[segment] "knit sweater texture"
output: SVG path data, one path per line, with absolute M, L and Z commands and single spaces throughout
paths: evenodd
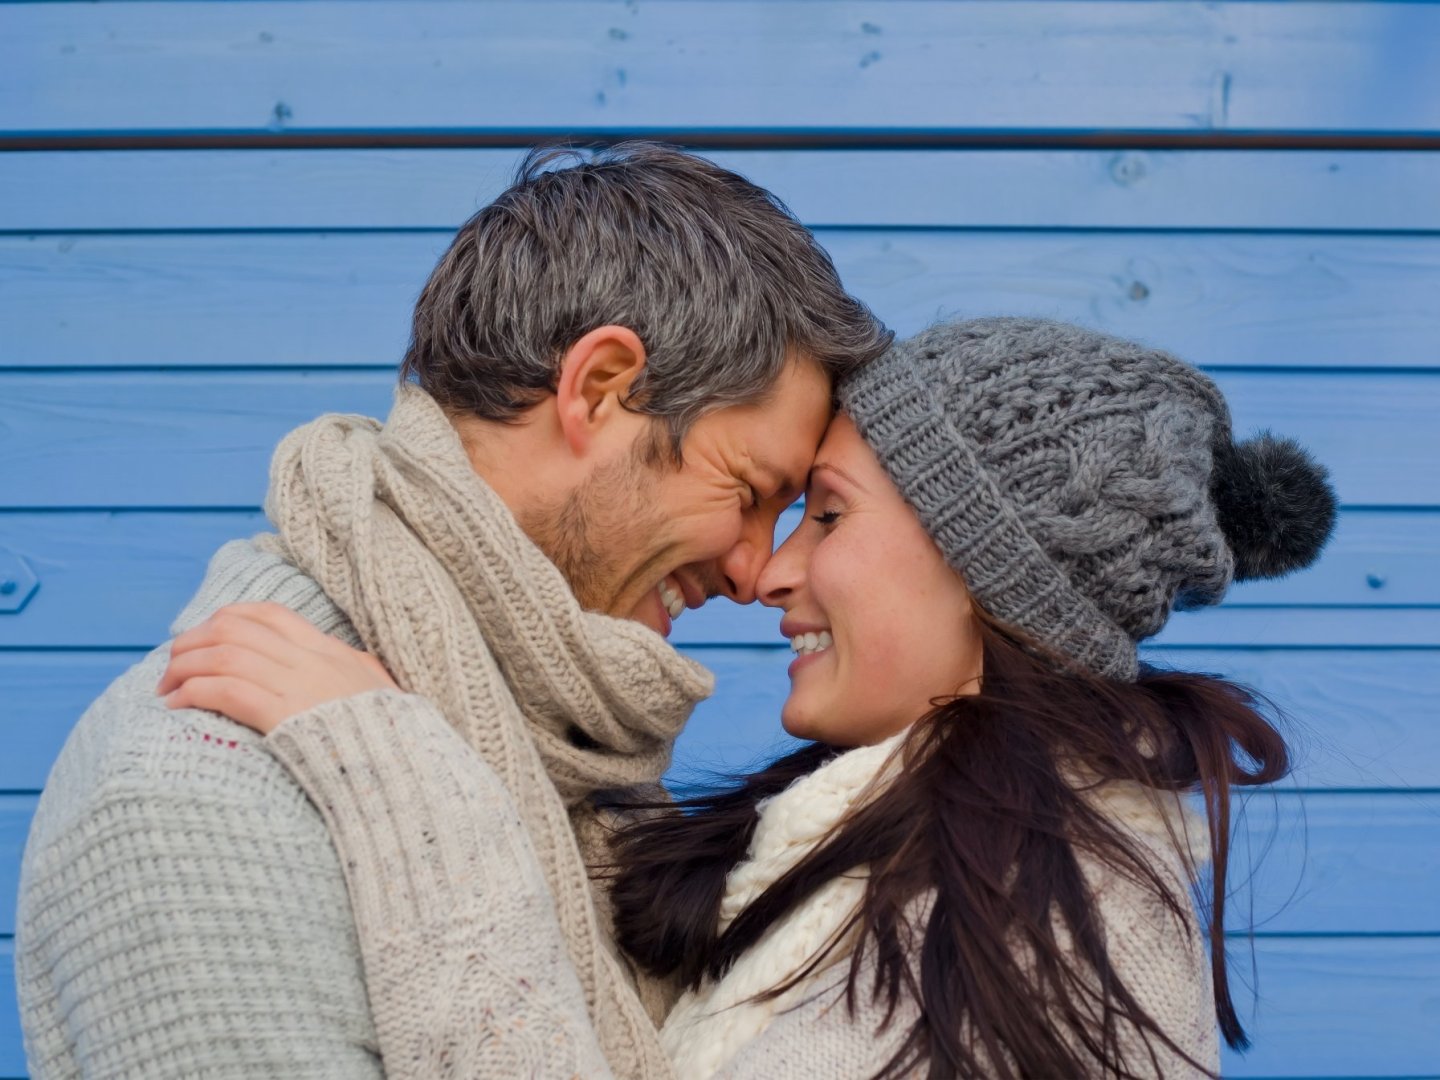
M 509 956 L 516 935 L 503 921 L 530 909 L 538 876 L 507 792 L 484 762 L 455 742 L 440 711 L 418 696 L 382 693 L 333 702 L 288 719 L 265 743 L 323 807 L 347 868 L 362 941 L 380 921 L 363 913 L 384 908 L 410 929 L 387 962 L 386 978 L 371 976 L 370 994 L 387 1063 L 415 1063 L 403 1078 L 491 1077 L 494 1033 L 524 1030 L 537 1021 L 565 1042 L 565 1050 L 517 1075 L 568 1079 L 572 1064 L 585 1063 L 578 1076 L 627 1076 L 581 1055 L 587 1018 L 570 991 L 553 921 L 531 917 L 520 939 L 527 943 L 525 978 L 537 991 L 524 995 L 496 993 L 496 981 L 473 974 L 478 958 Z M 914 1002 L 902 1001 L 888 1027 L 881 1007 L 862 996 L 853 1016 L 842 1001 L 845 965 L 826 964 L 777 1003 L 746 1002 L 749 992 L 776 984 L 843 925 L 864 881 L 859 877 L 834 883 L 776 926 L 726 977 L 680 999 L 661 1033 L 679 1080 L 789 1078 L 856 1080 L 871 1077 L 892 1058 L 918 1014 Z M 1189 1057 L 1218 1070 L 1218 1049 L 1207 951 L 1194 919 L 1178 920 L 1144 884 L 1080 852 L 1081 867 L 1096 900 L 1113 966 L 1140 1003 Z M 809 850 L 839 818 L 883 787 L 893 742 L 843 754 L 765 804 L 749 854 L 728 876 L 722 918 L 731 918 Z M 1133 785 L 1113 784 L 1094 795 L 1112 821 L 1128 833 L 1167 885 L 1183 897 L 1189 881 L 1175 841 L 1202 848 L 1204 826 L 1179 804 L 1161 809 L 1152 795 Z M 1180 1079 L 1203 1075 L 1158 1044 L 1155 1070 L 1136 1033 L 1121 1030 L 1122 1043 L 1138 1075 Z M 452 843 L 445 874 L 435 871 L 430 837 L 444 832 Z M 437 892 L 422 909 L 406 882 L 418 871 Z M 387 1031 L 405 1042 L 392 1048 Z M 538 1001 L 550 1012 L 533 1015 Z
M 597 790 L 654 783 L 668 763 L 672 740 L 712 681 L 643 626 L 581 611 L 557 570 L 522 533 L 501 501 L 473 472 L 449 422 L 425 394 L 405 387 L 386 426 L 358 417 L 327 417 L 291 435 L 277 454 L 267 508 L 281 535 L 227 545 L 218 553 L 200 593 L 174 626 L 177 633 L 233 601 L 277 600 L 343 640 L 375 651 L 401 683 L 440 704 L 452 754 L 458 745 L 507 784 L 515 823 L 495 840 L 512 907 L 455 861 L 472 836 L 432 833 L 402 859 L 391 851 L 380 878 L 402 875 L 407 892 L 401 905 L 367 905 L 362 884 L 345 878 L 362 860 L 340 860 L 327 836 L 324 803 L 312 802 L 251 734 L 209 713 L 168 711 L 153 693 L 169 650 L 158 649 L 109 688 L 77 725 L 41 798 L 22 870 L 16 966 L 27 1052 L 34 1076 L 241 1077 L 476 1075 L 431 1069 L 422 1030 L 396 1032 L 387 1011 L 376 1026 L 364 982 L 395 985 L 425 1012 L 453 996 L 443 983 L 412 980 L 405 958 L 427 945 L 443 954 L 474 929 L 465 918 L 440 927 L 431 916 L 452 909 L 453 890 L 469 887 L 486 898 L 481 915 L 509 926 L 514 945 L 475 960 L 500 996 L 537 997 L 503 1006 L 527 1022 L 501 1042 L 494 1075 L 592 1075 L 609 1067 L 628 1077 L 669 1075 L 653 1024 L 672 1000 L 668 987 L 638 978 L 613 947 L 604 896 L 592 891 L 585 862 L 604 862 L 604 826 L 587 798 Z M 536 941 L 554 943 L 564 976 L 533 983 L 527 972 L 546 967 L 545 945 L 525 945 L 537 921 Z M 529 852 L 539 878 L 517 877 L 521 849 Z M 550 1013 L 572 1021 L 584 1021 L 561 1032 L 536 1019 Z M 465 818 L 482 843 L 488 835 L 484 815 Z M 377 837 L 363 865 L 386 851 Z

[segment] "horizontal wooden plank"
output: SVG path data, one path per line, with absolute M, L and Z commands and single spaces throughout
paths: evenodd
M 1280 933 L 1440 933 L 1440 912 L 1433 901 L 1440 889 L 1440 795 L 1419 796 L 1399 792 L 1385 795 L 1314 794 L 1303 797 L 1263 794 L 1251 796 L 1236 832 L 1231 868 L 1233 892 L 1226 924 L 1232 932 L 1254 930 L 1263 936 Z M 0 935 L 14 932 L 20 859 L 36 803 L 36 796 L 0 796 Z
M 382 417 L 389 413 L 396 377 L 392 369 L 368 371 L 240 372 L 0 372 L 0 508 L 255 506 L 263 499 L 270 455 L 283 434 L 325 412 L 359 412 Z M 1300 373 L 1219 370 L 1216 377 L 1230 404 L 1238 434 L 1266 427 L 1298 439 L 1330 467 L 1340 497 L 1347 506 L 1440 506 L 1440 431 L 1430 421 L 1440 413 L 1440 373 Z M 1343 597 L 1329 589 L 1309 603 L 1440 603 L 1440 580 L 1402 568 L 1403 559 L 1431 559 L 1437 543 L 1429 524 L 1405 518 L 1366 517 L 1364 531 L 1347 545 L 1361 561 Z M 1295 602 L 1290 582 L 1251 589 L 1256 602 Z M 1388 585 L 1368 587 L 1364 578 L 1373 571 L 1387 577 Z
M 142 650 L 123 651 L 59 652 L 0 651 L 0 686 L 5 686 L 5 708 L 0 711 L 0 743 L 6 750 L 0 757 L 0 791 L 21 792 L 41 789 L 72 725 L 115 678 L 144 655 Z
M 1440 795 L 1397 791 L 1384 794 L 1313 793 L 1293 794 L 1266 792 L 1249 793 L 1237 815 L 1230 865 L 1231 896 L 1226 925 L 1232 932 L 1252 929 L 1259 933 L 1440 933 L 1440 910 L 1434 899 L 1440 892 Z
M 267 523 L 260 512 L 153 514 L 118 512 L 70 514 L 0 515 L 0 548 L 24 558 L 41 584 L 22 611 L 0 616 L 0 648 L 48 646 L 147 649 L 168 638 L 171 622 L 199 585 L 213 552 L 225 541 L 267 531 Z
M 221 542 L 267 529 L 263 516 L 257 511 L 79 511 L 64 513 L 0 512 L 0 550 L 22 559 L 39 581 L 38 589 L 21 612 L 0 616 L 0 647 L 148 648 L 163 639 L 171 619 L 197 586 L 211 555 Z M 1156 643 L 1179 646 L 1423 646 L 1440 644 L 1440 607 L 1359 606 L 1343 596 L 1339 606 L 1246 606 L 1239 591 L 1236 603 L 1216 609 L 1177 613 Z M 767 644 L 779 642 L 777 610 L 715 602 L 679 618 L 673 639 L 682 644 Z M 1337 593 L 1353 591 L 1344 562 L 1336 575 Z M 1410 555 L 1395 559 L 1403 574 L 1415 573 Z
M 1231 605 L 1258 606 L 1303 604 L 1361 606 L 1431 605 L 1440 603 L 1440 581 L 1434 571 L 1440 556 L 1440 514 L 1428 512 L 1369 512 L 1359 509 L 1342 511 L 1333 537 L 1317 565 L 1305 571 L 1278 580 L 1247 582 L 1234 586 L 1224 602 Z
M 0 487 L 0 506 L 179 507 L 259 507 L 265 494 L 271 454 L 282 435 L 326 412 L 361 413 L 382 417 L 388 415 L 397 380 L 395 371 L 316 372 L 233 373 L 0 373 L 0 457 L 8 482 Z
M 1435 971 L 1440 970 L 1440 940 L 1433 938 L 1399 939 L 1305 938 L 1258 940 L 1255 952 L 1261 983 L 1261 1016 L 1249 1026 L 1256 1045 L 1246 1056 L 1225 1053 L 1224 1075 L 1250 1079 L 1399 1077 L 1414 1080 L 1435 1076 L 1434 1066 L 1439 1049 L 1433 1023 Z M 25 1065 L 13 989 L 13 942 L 0 939 L 0 1076 L 25 1076 Z M 1233 968 L 1238 983 L 1246 956 L 1235 948 Z M 1249 1000 L 1242 986 L 1236 991 L 1243 1010 Z
M 1440 650 L 1230 649 L 1148 650 L 1147 657 L 1176 668 L 1220 674 L 1260 690 L 1282 710 L 1296 773 L 1283 787 L 1367 789 L 1414 788 L 1440 789 L 1440 732 L 1435 703 L 1440 684 Z M 110 682 L 144 654 L 139 650 L 33 652 L 0 650 L 0 684 L 6 687 L 6 709 L 0 713 L 0 791 L 38 790 L 73 723 Z M 786 672 L 789 650 L 780 646 L 691 646 L 690 653 L 717 673 L 717 693 L 701 705 L 677 745 L 675 780 L 741 771 L 775 756 L 787 743 L 777 719 L 789 686 Z
M 21 859 L 37 799 L 33 796 L 0 795 L 0 936 L 13 934 L 16 923 L 16 907 Z
M 1432 132 L 1440 130 L 1440 73 L 1426 61 L 1440 49 L 1440 13 L 1426 5 L 1064 2 L 832 2 L 820 7 L 798 0 L 723 0 L 638 4 L 614 2 L 419 3 L 116 3 L 99 18 L 86 5 L 42 4 L 0 6 L 0 129 L 9 133 L 442 131 L 689 132 L 1090 132 L 1113 129 L 1171 132 Z
M 18 1078 L 28 1076 L 23 1046 L 16 995 L 14 971 L 14 944 L 12 939 L 0 939 L 0 1076 Z
M 1440 691 L 1440 650 L 1309 649 L 1234 648 L 1145 650 L 1146 659 L 1175 669 L 1217 674 L 1261 691 L 1280 711 L 1295 770 L 1279 789 L 1440 789 L 1440 729 L 1435 702 Z M 741 772 L 778 755 L 790 742 L 779 726 L 780 708 L 790 688 L 785 668 L 791 655 L 787 647 L 693 646 L 689 652 L 717 674 L 716 694 L 701 704 L 678 741 L 672 780 L 682 783 Z M 74 716 L 40 706 L 33 715 L 36 724 L 68 726 Z M 0 652 L 0 672 L 7 658 Z
M 1143 653 L 1148 661 L 1176 669 L 1217 674 L 1258 690 L 1280 710 L 1295 772 L 1282 786 L 1379 789 L 1404 787 L 1440 789 L 1440 733 L 1436 704 L 1440 688 L 1440 653 L 1432 650 L 1328 649 L 1241 649 L 1149 648 Z
M 848 286 L 901 334 L 913 333 L 941 316 L 1025 313 L 1067 319 L 1165 345 L 1193 362 L 1209 366 L 1440 367 L 1440 311 L 1432 301 L 1440 282 L 1440 238 L 1428 236 L 1293 235 L 885 230 L 822 230 L 819 234 Z M 0 236 L 0 367 L 391 365 L 405 347 L 414 300 L 449 238 L 448 233 L 331 233 Z
M 706 156 L 772 190 L 810 227 L 1026 228 L 1380 231 L 1411 232 L 1440 230 L 1440 153 L 1420 151 L 938 150 L 796 151 L 710 151 Z M 63 151 L 0 155 L 0 232 L 62 231 L 291 229 L 296 230 L 393 229 L 449 231 L 504 190 L 523 152 L 507 149 L 375 150 Z
M 1222 1072 L 1227 1077 L 1341 1078 L 1434 1076 L 1440 1057 L 1440 1032 L 1435 1024 L 1436 976 L 1440 969 L 1440 937 L 1383 939 L 1307 938 L 1258 940 L 1254 951 L 1259 983 L 1247 976 L 1248 954 L 1241 942 L 1230 950 L 1235 998 L 1255 1044 L 1244 1056 L 1230 1052 L 1223 1053 Z M 1251 997 L 1246 984 L 1259 989 L 1258 1015 L 1251 1017 Z

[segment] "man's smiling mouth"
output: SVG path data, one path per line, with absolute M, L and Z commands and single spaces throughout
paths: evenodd
M 668 576 L 660 581 L 659 592 L 662 605 L 666 610 L 672 620 L 678 617 L 686 608 L 686 599 L 676 584 L 672 584 L 672 579 Z

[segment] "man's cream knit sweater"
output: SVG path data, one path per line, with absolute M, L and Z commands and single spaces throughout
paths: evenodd
M 279 534 L 225 546 L 177 631 L 236 601 L 275 600 L 379 658 L 400 683 L 438 705 L 455 741 L 486 763 L 512 794 L 519 833 L 498 863 L 518 867 L 522 848 L 540 869 L 540 887 L 507 894 L 519 905 L 504 922 L 513 945 L 559 933 L 556 977 L 533 978 L 547 963 L 542 950 L 481 955 L 466 978 L 484 978 L 499 997 L 518 995 L 530 1022 L 487 1060 L 497 1075 L 587 1075 L 605 1068 L 646 1080 L 670 1074 L 654 1025 L 668 1004 L 668 988 L 636 974 L 614 947 L 604 900 L 588 878 L 587 863 L 606 859 L 604 823 L 589 799 L 596 791 L 656 783 L 668 764 L 674 737 L 713 683 L 708 673 L 643 626 L 581 610 L 560 572 L 521 530 L 510 511 L 474 471 L 451 423 L 423 390 L 406 385 L 386 424 L 356 416 L 328 415 L 290 434 L 276 452 L 266 509 Z M 153 693 L 168 654 L 163 647 L 117 681 L 82 718 L 52 772 L 34 821 L 22 871 L 15 966 L 28 1053 L 35 1076 L 379 1077 L 377 1054 L 404 1043 L 382 1017 L 372 1023 L 364 979 L 383 982 L 392 956 L 474 928 L 425 918 L 358 935 L 345 877 L 318 810 L 252 736 L 210 714 L 168 711 Z M 468 886 L 490 919 L 501 914 L 479 878 L 428 881 L 473 835 L 430 834 L 416 863 L 380 865 L 407 875 L 410 899 L 422 904 Z M 422 980 L 417 1002 L 446 991 Z M 563 1029 L 577 1000 L 586 1023 Z M 407 1067 L 391 1057 L 384 1065 L 392 1077 Z
M 327 1077 L 378 1080 L 383 1074 L 343 872 L 319 812 L 252 733 L 211 714 L 169 712 L 153 692 L 169 659 L 163 646 L 116 681 L 81 719 L 52 772 L 33 824 L 22 871 L 15 971 L 28 1060 L 34 1080 L 77 1077 L 172 1078 Z M 175 624 L 177 632 L 197 623 L 228 602 L 269 600 L 281 603 L 352 644 L 359 643 L 342 615 L 314 582 L 278 558 L 239 541 L 220 550 L 199 593 Z
M 379 1080 L 419 1075 L 606 1075 L 608 1070 L 562 941 L 551 891 L 518 871 L 537 862 L 529 835 L 518 820 L 486 835 L 484 809 L 453 831 L 427 836 L 429 859 L 402 866 L 393 847 L 379 869 L 390 885 L 417 881 L 417 868 L 448 866 L 446 853 L 491 842 L 488 855 L 505 868 L 506 897 L 460 877 L 406 893 L 418 910 L 385 908 L 386 940 L 368 923 L 364 950 L 356 931 L 356 916 L 372 913 L 358 893 L 353 898 L 321 811 L 253 733 L 210 713 L 169 711 L 153 693 L 169 657 L 163 646 L 118 679 L 79 721 L 46 785 L 25 852 L 18 917 L 16 977 L 27 1056 L 34 1080 L 83 1077 Z M 372 1019 L 371 996 L 403 997 L 417 1018 L 466 1001 L 443 984 L 417 979 L 409 951 L 429 945 L 454 960 L 473 927 L 466 916 L 449 923 L 438 909 L 468 884 L 474 909 L 506 922 L 512 953 L 480 960 L 496 984 L 519 979 L 531 984 L 523 1011 L 534 1034 L 543 1031 L 542 1013 L 558 1011 L 567 1026 L 550 1034 L 558 1054 L 535 1056 L 525 1039 L 490 1046 L 536 1066 L 513 1073 L 513 1059 L 501 1054 L 496 1071 L 416 1072 L 391 1050 L 427 1036 L 422 1027 L 396 1035 L 391 1012 Z M 235 541 L 217 552 L 201 590 L 174 625 L 177 633 L 229 603 L 268 600 L 283 604 L 351 645 L 361 644 L 350 623 L 313 579 L 250 541 Z M 385 849 L 386 829 L 374 821 L 375 834 L 361 845 L 368 869 Z M 476 791 L 446 793 L 474 812 Z M 450 749 L 469 748 L 442 718 Z M 388 715 L 383 699 L 370 723 Z M 406 704 L 420 699 L 381 694 Z M 403 757 L 383 767 L 404 769 Z

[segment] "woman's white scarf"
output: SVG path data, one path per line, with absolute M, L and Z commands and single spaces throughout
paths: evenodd
M 660 1036 L 680 1078 L 704 1080 L 718 1072 L 748 1043 L 761 1035 L 778 1015 L 816 995 L 842 992 L 851 952 L 844 942 L 827 954 L 824 962 L 776 998 L 754 1000 L 806 968 L 846 928 L 862 899 L 868 876 L 863 869 L 831 880 L 775 925 L 722 976 L 684 994 L 668 1017 Z M 830 836 L 837 825 L 882 793 L 901 769 L 900 747 L 908 732 L 902 732 L 881 743 L 845 752 L 761 805 L 760 818 L 746 858 L 728 874 L 720 919 L 721 931 L 769 887 Z M 1158 794 L 1131 782 L 1113 782 L 1085 789 L 1087 797 L 1118 827 L 1160 848 L 1189 847 L 1194 866 L 1207 859 L 1205 821 L 1178 796 Z
M 863 896 L 867 874 L 861 870 L 828 881 L 792 912 L 778 922 L 720 978 L 685 993 L 668 1017 L 660 1036 L 680 1078 L 702 1080 L 715 1074 L 747 1043 L 761 1035 L 777 1015 L 819 993 L 840 987 L 849 951 L 841 945 L 816 969 L 774 999 L 753 1000 L 804 969 L 846 927 Z M 840 823 L 881 791 L 900 766 L 895 753 L 904 738 L 903 732 L 879 744 L 846 751 L 761 804 L 760 817 L 746 857 L 728 874 L 720 918 L 722 932 L 757 897 L 827 838 Z

